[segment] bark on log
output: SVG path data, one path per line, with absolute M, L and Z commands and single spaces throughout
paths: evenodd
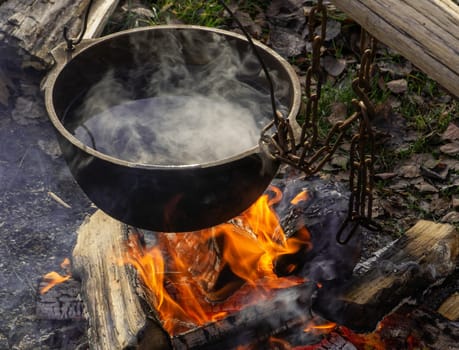
M 101 211 L 96 211 L 80 228 L 78 234 L 78 240 L 73 252 L 72 275 L 82 280 L 82 295 L 88 315 L 89 323 L 88 339 L 92 349 L 166 349 L 170 346 L 168 338 L 158 324 L 154 322 L 155 317 L 144 308 L 139 297 L 138 284 L 131 269 L 125 265 L 120 265 L 119 260 L 122 256 L 128 232 L 127 226 L 113 219 Z
M 453 94 L 459 97 L 459 7 L 449 0 L 332 0 L 336 7 L 346 13 L 377 39 L 398 52 L 443 86 Z
M 32 67 L 38 70 L 48 69 L 54 61 L 50 53 L 52 49 L 63 42 L 63 27 L 68 25 L 71 36 L 77 36 L 81 28 L 83 15 L 90 0 L 70 0 L 48 1 L 24 0 L 10 0 L 0 4 L 0 50 L 2 54 L 0 61 L 10 61 L 17 65 L 24 67 Z M 86 37 L 93 37 L 99 35 L 108 17 L 117 5 L 118 0 L 95 0 L 92 9 L 92 14 L 89 19 Z
M 375 259 L 368 271 L 360 276 L 354 276 L 345 288 L 338 291 L 331 288 L 322 288 L 314 308 L 327 318 L 359 331 L 368 331 L 374 329 L 379 321 L 387 314 L 401 303 L 405 298 L 416 297 L 430 286 L 444 279 L 455 270 L 459 254 L 459 235 L 453 226 L 445 224 L 437 224 L 432 222 L 421 220 L 394 244 Z M 333 294 L 334 301 L 330 302 Z

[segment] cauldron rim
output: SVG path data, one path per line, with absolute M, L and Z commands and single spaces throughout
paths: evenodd
M 119 37 L 131 35 L 140 32 L 163 30 L 194 30 L 211 32 L 231 37 L 247 42 L 247 38 L 240 34 L 222 29 L 193 25 L 178 25 L 160 25 L 149 27 L 143 27 L 121 31 L 95 39 L 87 39 L 80 43 L 76 50 L 70 54 L 64 51 L 64 43 L 55 48 L 52 53 L 56 61 L 56 66 L 48 76 L 45 85 L 45 102 L 49 117 L 53 125 L 60 134 L 69 142 L 79 149 L 88 154 L 106 161 L 117 165 L 148 170 L 149 169 L 175 171 L 217 167 L 229 163 L 234 162 L 260 152 L 260 146 L 257 145 L 235 155 L 214 161 L 197 164 L 171 165 L 148 164 L 132 162 L 111 156 L 96 150 L 86 145 L 68 131 L 64 126 L 58 116 L 54 107 L 53 94 L 55 85 L 60 75 L 66 68 L 68 63 L 75 59 L 81 54 L 91 49 L 108 41 Z M 292 101 L 289 106 L 289 113 L 287 117 L 293 125 L 297 124 L 295 119 L 299 111 L 301 103 L 301 92 L 300 83 L 294 70 L 291 66 L 285 59 L 272 49 L 258 41 L 254 40 L 255 45 L 260 49 L 274 58 L 285 71 L 292 86 Z

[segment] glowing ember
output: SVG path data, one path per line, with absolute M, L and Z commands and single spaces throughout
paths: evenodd
M 366 334 L 358 334 L 349 329 L 345 327 L 341 326 L 339 329 L 339 333 L 346 339 L 354 345 L 355 345 L 357 349 L 382 350 L 386 350 L 387 348 L 380 336 L 379 332 L 374 332 Z
M 66 257 L 61 264 L 61 268 L 67 273 L 64 275 L 59 274 L 58 272 L 52 271 L 44 275 L 43 278 L 47 285 L 43 286 L 40 290 L 40 294 L 44 294 L 45 293 L 58 284 L 62 283 L 66 281 L 71 277 L 70 270 L 70 260 Z
M 336 323 L 330 322 L 329 323 L 317 325 L 315 324 L 311 324 L 307 326 L 304 330 L 304 332 L 316 332 L 325 334 L 329 333 L 335 329 L 337 325 Z
M 306 201 L 308 199 L 308 195 L 307 191 L 302 191 L 292 199 L 290 203 L 294 205 L 296 205 L 303 201 Z
M 137 269 L 141 279 L 152 293 L 150 301 L 159 313 L 164 327 L 171 335 L 224 317 L 230 312 L 236 311 L 253 302 L 258 302 L 269 295 L 271 290 L 290 287 L 305 282 L 299 278 L 278 277 L 274 271 L 275 261 L 282 255 L 293 254 L 305 247 L 310 247 L 309 233 L 306 229 L 300 230 L 295 238 L 286 239 L 272 206 L 280 200 L 282 195 L 279 189 L 272 187 L 274 198 L 264 195 L 249 209 L 229 222 L 207 229 L 191 233 L 170 234 L 160 233 L 159 244 L 149 248 L 143 247 L 133 236 L 129 242 L 122 263 L 130 264 Z M 221 288 L 216 288 L 223 273 L 232 276 Z M 235 301 L 234 295 L 244 295 Z M 222 303 L 208 303 L 218 300 Z M 216 272 L 214 266 L 219 266 Z

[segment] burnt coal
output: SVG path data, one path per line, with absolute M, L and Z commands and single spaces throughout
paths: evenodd
M 349 242 L 345 245 L 338 243 L 336 237 L 339 229 L 347 216 L 349 200 L 349 191 L 344 184 L 335 183 L 316 177 L 306 179 L 302 177 L 290 180 L 274 180 L 273 184 L 280 187 L 283 192 L 282 201 L 275 207 L 287 236 L 291 237 L 297 235 L 299 231 L 305 228 L 309 231 L 311 244 L 294 255 L 284 256 L 277 261 L 277 274 L 286 274 L 285 266 L 291 266 L 292 262 L 300 263 L 294 273 L 301 276 L 328 286 L 340 285 L 350 277 L 355 266 L 360 258 L 361 246 L 360 227 L 356 230 Z M 293 206 L 291 202 L 302 190 L 307 192 L 306 199 Z M 350 232 L 344 232 L 345 236 Z

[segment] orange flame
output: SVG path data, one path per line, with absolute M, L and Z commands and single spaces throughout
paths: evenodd
M 43 280 L 48 283 L 39 290 L 40 294 L 44 294 L 49 291 L 53 287 L 66 281 L 71 278 L 70 269 L 70 260 L 66 257 L 61 264 L 61 268 L 67 273 L 64 275 L 59 274 L 58 272 L 52 271 L 48 273 L 43 276 Z
M 229 222 L 207 229 L 191 233 L 170 234 L 160 233 L 159 245 L 149 248 L 143 247 L 133 236 L 129 241 L 122 263 L 130 264 L 137 269 L 140 278 L 152 293 L 151 302 L 159 313 L 165 328 L 171 335 L 183 330 L 183 325 L 188 323 L 190 328 L 223 318 L 231 311 L 235 311 L 246 305 L 232 305 L 234 298 L 229 296 L 239 289 L 245 302 L 266 297 L 272 289 L 284 288 L 303 283 L 304 279 L 279 277 L 274 272 L 275 261 L 282 255 L 293 254 L 303 247 L 310 245 L 309 232 L 305 229 L 300 231 L 297 238 L 286 238 L 275 213 L 271 207 L 280 200 L 282 195 L 277 188 L 270 188 L 275 195 L 271 200 L 267 194 L 260 197 L 256 203 L 246 211 Z M 211 280 L 216 281 L 219 273 L 224 270 L 231 273 L 234 278 L 218 291 L 217 296 L 208 287 Z M 226 300 L 220 304 L 209 303 L 209 300 L 219 300 L 219 297 Z M 246 297 L 248 288 L 254 297 Z M 216 272 L 216 265 L 220 266 Z
M 322 323 L 322 320 L 317 319 L 319 318 L 314 317 L 309 321 L 308 325 L 304 328 L 304 332 L 310 332 L 318 334 L 327 334 L 331 332 L 336 329 L 337 325 L 335 322 L 328 322 Z
M 358 334 L 347 328 L 340 325 L 339 329 L 339 333 L 350 342 L 358 349 L 384 350 L 388 348 L 386 346 L 381 338 L 380 334 L 378 332 L 374 332 L 366 334 Z
M 292 199 L 290 203 L 293 205 L 297 205 L 299 203 L 308 199 L 308 195 L 307 191 L 304 190 L 298 194 Z
M 312 332 L 322 334 L 327 334 L 333 331 L 337 326 L 337 324 L 333 322 L 329 322 L 322 324 L 314 324 L 314 319 L 304 330 L 304 332 Z
M 289 342 L 285 341 L 285 340 L 273 337 L 270 337 L 269 340 L 269 349 L 284 350 L 291 350 L 292 348 L 292 347 Z

